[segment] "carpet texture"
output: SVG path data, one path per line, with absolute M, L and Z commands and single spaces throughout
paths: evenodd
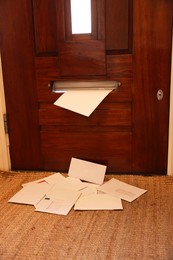
M 131 203 L 123 201 L 123 211 L 77 211 L 71 210 L 67 216 L 63 216 L 37 212 L 35 212 L 33 206 L 7 203 L 9 199 L 21 188 L 21 184 L 30 181 L 38 179 L 52 174 L 48 172 L 0 172 L 0 259 L 20 259 L 45 260 L 49 259 L 66 260 L 137 260 L 148 260 L 152 259 L 161 260 L 173 260 L 173 177 L 163 176 L 140 176 L 122 175 L 106 176 L 106 180 L 114 177 L 120 180 L 147 190 L 149 191 Z

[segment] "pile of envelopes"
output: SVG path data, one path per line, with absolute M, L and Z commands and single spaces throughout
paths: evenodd
M 72 158 L 69 169 L 68 176 L 66 177 L 60 173 L 56 173 L 42 179 L 23 184 L 22 189 L 13 196 L 9 201 L 10 203 L 28 204 L 34 206 L 36 211 L 62 215 L 67 215 L 74 206 L 74 210 L 123 210 L 122 201 L 123 200 L 131 202 L 146 192 L 146 190 L 127 184 L 114 178 L 112 178 L 104 183 L 104 179 L 106 171 L 106 166 L 82 160 L 74 158 Z

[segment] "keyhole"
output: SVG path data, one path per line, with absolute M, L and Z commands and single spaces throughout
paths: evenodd
M 164 95 L 162 90 L 160 88 L 157 92 L 157 98 L 160 102 L 162 100 Z

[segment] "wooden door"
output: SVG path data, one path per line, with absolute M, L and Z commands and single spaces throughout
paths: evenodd
M 9 123 L 10 150 L 13 169 L 48 170 L 67 171 L 72 157 L 79 158 L 105 164 L 109 167 L 107 172 L 125 173 L 165 174 L 167 162 L 168 129 L 170 73 L 173 6 L 172 0 L 156 0 L 150 1 L 132 0 L 93 0 L 93 33 L 91 39 L 80 37 L 71 37 L 70 31 L 69 8 L 70 1 L 53 0 L 5 0 L 0 2 L 0 42 L 2 57 L 5 91 Z M 52 93 L 48 85 L 51 80 L 65 80 L 94 79 L 119 80 L 122 84 L 118 92 L 110 93 L 89 118 L 71 112 L 53 105 L 53 103 L 61 94 Z M 162 89 L 164 96 L 160 102 L 157 98 L 157 91 Z

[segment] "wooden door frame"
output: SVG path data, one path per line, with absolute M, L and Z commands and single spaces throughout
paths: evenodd
M 172 161 L 173 155 L 173 39 L 172 42 L 172 54 L 171 71 L 171 77 L 170 94 L 170 107 L 169 112 L 170 110 L 169 117 L 169 133 L 168 154 L 168 161 L 167 174 L 169 175 L 173 175 L 173 159 Z
M 2 71 L 1 54 L 0 56 L 0 170 L 3 171 L 9 171 L 11 168 L 10 156 L 9 145 L 9 138 L 7 133 L 5 133 L 4 124 L 4 114 L 6 114 L 5 98 L 4 93 L 4 88 Z

